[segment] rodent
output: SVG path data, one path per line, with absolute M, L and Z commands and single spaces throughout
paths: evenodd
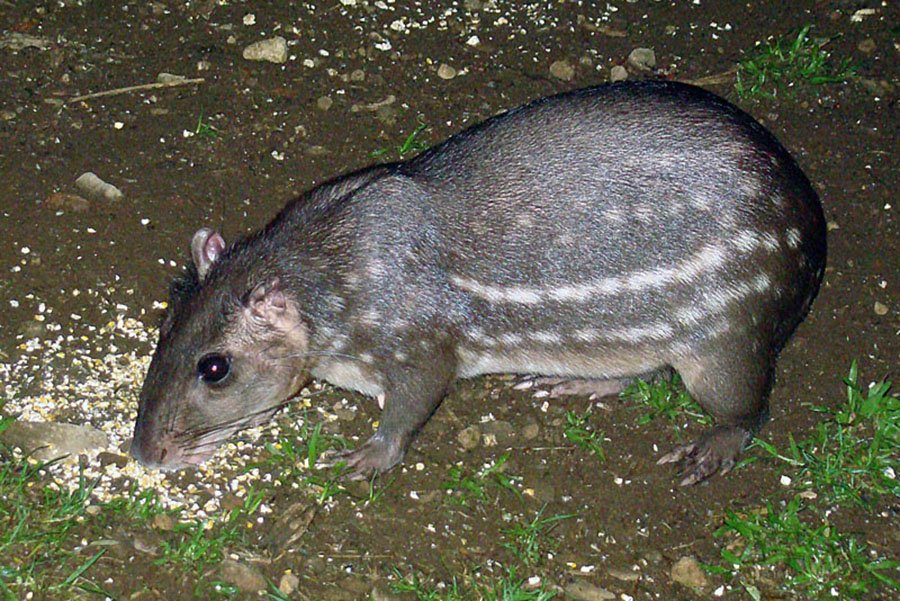
M 824 210 L 805 175 L 782 145 L 753 118 L 709 91 L 676 82 L 621 82 L 551 96 L 495 116 L 406 161 L 372 167 L 331 180 L 293 200 L 263 229 L 230 245 L 211 229 L 199 229 L 191 243 L 193 266 L 173 284 L 170 304 L 141 394 L 131 454 L 146 465 L 171 469 L 199 463 L 236 430 L 265 420 L 313 377 L 378 398 L 384 410 L 376 433 L 359 448 L 339 456 L 354 479 L 385 471 L 400 462 L 415 434 L 437 408 L 453 380 L 497 371 L 581 378 L 618 379 L 670 366 L 679 372 L 688 391 L 717 422 L 699 441 L 676 449 L 660 461 L 683 461 L 685 485 L 730 468 L 746 443 L 765 421 L 776 357 L 818 293 L 827 257 Z

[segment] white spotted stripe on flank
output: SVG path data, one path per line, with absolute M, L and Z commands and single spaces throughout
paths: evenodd
M 739 301 L 753 293 L 764 293 L 771 289 L 772 285 L 769 275 L 760 273 L 749 281 L 740 283 L 732 287 L 713 292 L 706 297 L 706 302 L 700 305 L 689 305 L 677 310 L 675 316 L 679 323 L 686 326 L 694 326 L 722 312 L 733 303 Z
M 669 321 L 658 321 L 645 325 L 619 328 L 610 330 L 591 327 L 578 329 L 563 336 L 541 331 L 528 334 L 527 339 L 548 344 L 564 343 L 567 339 L 583 343 L 612 342 L 638 343 L 651 341 L 660 342 L 673 339 L 677 336 L 676 326 L 691 328 L 704 325 L 734 304 L 755 293 L 765 293 L 772 288 L 772 281 L 767 274 L 758 274 L 751 280 L 708 294 L 705 303 L 686 305 L 675 311 L 674 319 Z M 507 333 L 499 336 L 497 340 L 505 346 L 515 346 L 526 338 L 517 334 Z
M 587 302 L 597 297 L 614 295 L 622 291 L 644 292 L 662 288 L 675 283 L 690 283 L 724 266 L 737 253 L 750 254 L 760 249 L 774 252 L 778 247 L 778 241 L 775 235 L 744 230 L 737 233 L 725 244 L 710 244 L 703 247 L 692 256 L 671 266 L 647 269 L 620 276 L 603 277 L 580 284 L 543 288 L 520 285 L 506 286 L 481 282 L 456 274 L 450 274 L 450 281 L 460 289 L 489 302 L 528 305 L 534 305 L 549 301 Z

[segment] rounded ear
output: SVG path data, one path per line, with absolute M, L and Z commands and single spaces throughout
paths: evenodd
M 211 267 L 225 249 L 226 244 L 223 238 L 220 234 L 209 228 L 201 228 L 194 235 L 191 242 L 191 248 L 192 258 L 201 282 L 204 280 Z

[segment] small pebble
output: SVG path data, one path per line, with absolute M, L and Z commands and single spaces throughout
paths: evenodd
M 646 48 L 636 48 L 628 55 L 628 63 L 632 66 L 640 70 L 652 70 L 656 65 L 656 58 L 655 53 L 652 49 Z
M 706 587 L 708 582 L 706 577 L 699 563 L 695 557 L 691 556 L 683 556 L 673 564 L 670 574 L 672 580 L 689 588 L 698 589 Z
M 625 67 L 620 65 L 616 65 L 610 69 L 610 81 L 614 83 L 614 82 L 625 81 L 628 77 L 628 73 Z
M 252 61 L 265 61 L 278 64 L 286 62 L 288 57 L 287 41 L 282 36 L 277 36 L 273 38 L 256 42 L 246 47 L 243 51 L 242 55 L 244 59 Z
M 868 38 L 863 40 L 858 44 L 857 48 L 862 52 L 866 54 L 870 54 L 876 50 L 876 43 L 872 38 Z
M 575 68 L 566 60 L 558 60 L 551 64 L 549 71 L 553 77 L 566 81 L 571 81 L 575 75 Z
M 457 74 L 456 69 L 449 65 L 442 63 L 439 67 L 437 73 L 440 78 L 445 80 L 449 80 L 454 78 Z

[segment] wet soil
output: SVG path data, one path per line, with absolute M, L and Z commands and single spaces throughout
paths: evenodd
M 757 41 L 813 24 L 816 36 L 832 38 L 828 49 L 858 66 L 859 78 L 847 84 L 799 89 L 775 99 L 739 101 L 729 79 L 707 87 L 737 103 L 771 129 L 797 159 L 820 194 L 829 223 L 829 264 L 823 288 L 808 318 L 781 356 L 766 436 L 779 445 L 810 430 L 817 418 L 803 403 L 832 405 L 845 395 L 841 379 L 855 358 L 864 383 L 896 373 L 900 357 L 900 240 L 897 215 L 898 129 L 897 6 L 872 2 L 639 2 L 595 3 L 555 2 L 459 2 L 451 8 L 403 3 L 169 2 L 0 2 L 0 31 L 44 39 L 43 47 L 0 48 L 0 170 L 5 184 L 0 206 L 0 359 L 14 361 L 23 340 L 52 335 L 35 316 L 44 315 L 67 331 L 87 333 L 120 312 L 155 327 L 168 282 L 188 258 L 188 242 L 195 229 L 210 224 L 231 240 L 266 223 L 288 199 L 330 177 L 371 164 L 375 150 L 394 149 L 419 122 L 429 124 L 423 136 L 431 144 L 500 111 L 541 96 L 603 82 L 636 46 L 655 49 L 657 68 L 630 76 L 693 80 L 730 70 Z M 781 467 L 763 460 L 697 487 L 677 488 L 675 472 L 655 465 L 657 457 L 679 441 L 672 427 L 658 420 L 641 426 L 634 408 L 614 399 L 595 411 L 607 439 L 605 463 L 566 445 L 561 436 L 564 408 L 584 412 L 592 403 L 584 397 L 553 403 L 546 412 L 530 390 L 517 391 L 502 377 L 460 382 L 422 433 L 404 465 L 381 483 L 382 496 L 374 503 L 340 501 L 318 511 L 305 534 L 288 549 L 247 546 L 262 573 L 277 583 L 287 569 L 300 577 L 298 598 L 360 599 L 392 577 L 393 569 L 421 573 L 432 583 L 510 560 L 501 532 L 513 516 L 576 514 L 553 529 L 556 551 L 538 572 L 552 585 L 579 578 L 633 599 L 699 598 L 669 578 L 670 566 L 682 555 L 716 563 L 720 544 L 712 535 L 726 510 L 757 507 L 779 494 Z M 117 558 L 109 555 L 91 569 L 120 598 L 167 599 L 191 596 L 195 578 L 144 556 Z M 497 489 L 486 503 L 464 506 L 450 502 L 441 487 L 451 466 L 461 464 L 474 470 L 510 450 L 508 472 L 522 476 L 522 497 Z M 463 451 L 456 435 L 488 414 L 511 425 L 512 435 L 495 445 Z M 339 423 L 343 434 L 364 439 L 377 415 L 375 404 L 349 393 L 330 391 L 324 405 L 346 398 L 361 407 L 356 418 Z M 122 200 L 72 199 L 75 178 L 89 170 L 123 191 Z M 279 35 L 288 40 L 288 61 L 282 64 L 247 61 L 240 54 L 249 43 Z M 79 95 L 155 82 L 161 71 L 199 79 L 203 82 L 73 101 Z M 883 553 L 898 545 L 883 522 L 861 521 L 845 525 Z M 277 520 L 295 501 L 289 489 L 267 499 L 274 512 L 257 536 L 285 526 Z M 564 59 L 571 68 L 570 80 L 552 75 L 549 66 Z M 855 23 L 850 17 L 866 5 L 876 12 Z M 437 75 L 442 63 L 457 71 L 451 80 Z M 135 348 L 146 356 L 152 343 L 134 341 Z M 737 587 L 726 591 L 726 598 L 747 598 Z M 622 570 L 641 574 L 637 580 L 622 579 Z M 699 425 L 683 432 L 685 439 L 701 432 Z M 531 425 L 536 438 L 521 434 Z

